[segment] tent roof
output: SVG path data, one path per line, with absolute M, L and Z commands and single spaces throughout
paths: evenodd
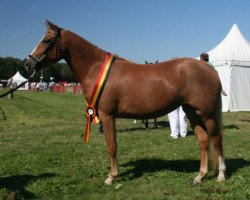
M 11 78 L 13 78 L 13 80 L 20 81 L 24 81 L 28 80 L 26 79 L 21 75 L 19 71 L 17 71 L 15 75 Z
M 242 34 L 236 24 L 234 24 L 229 32 L 225 38 L 214 48 L 208 52 L 210 61 L 212 62 L 229 61 L 250 61 L 250 47 L 249 43 Z

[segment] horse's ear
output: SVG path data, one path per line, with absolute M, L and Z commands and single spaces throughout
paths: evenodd
M 47 28 L 52 28 L 50 29 L 57 31 L 55 30 L 60 30 L 60 28 L 48 20 L 46 18 L 45 26 L 46 24 Z

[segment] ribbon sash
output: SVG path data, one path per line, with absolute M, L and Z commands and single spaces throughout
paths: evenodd
M 87 122 L 86 127 L 84 138 L 84 142 L 87 143 L 89 139 L 91 123 L 93 121 L 94 123 L 98 123 L 98 118 L 96 115 L 97 110 L 96 107 L 98 103 L 101 96 L 103 90 L 108 79 L 112 66 L 112 65 L 116 58 L 109 53 L 106 56 L 104 61 L 102 65 L 97 79 L 94 86 L 91 97 L 90 102 L 85 109 Z

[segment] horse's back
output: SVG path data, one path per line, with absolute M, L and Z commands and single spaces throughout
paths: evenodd
M 137 64 L 127 61 L 117 70 L 119 74 L 116 78 L 118 78 L 121 83 L 124 79 L 124 84 L 122 83 L 123 86 L 131 89 L 131 90 L 139 84 L 141 86 L 140 90 L 147 90 L 147 88 L 151 88 L 151 84 L 160 87 L 177 91 L 179 95 L 184 95 L 189 89 L 196 90 L 201 90 L 202 87 L 204 92 L 207 92 L 206 89 L 212 90 L 216 93 L 220 85 L 220 81 L 216 70 L 206 63 L 195 59 L 189 58 L 179 58 L 159 63 L 147 65 Z
M 215 104 L 218 91 L 220 87 L 220 82 L 216 71 L 206 63 L 190 58 L 181 58 L 155 64 L 145 65 L 136 64 L 125 60 L 119 60 L 113 66 L 110 78 L 107 84 L 108 88 L 103 94 L 110 104 L 110 106 L 117 110 L 118 113 L 125 116 L 133 116 L 133 112 L 143 117 L 148 116 L 153 116 L 162 115 L 173 110 L 180 105 L 184 104 L 188 104 L 204 112 L 211 112 L 206 109 L 212 104 Z M 111 102 L 116 102 L 116 108 L 114 108 L 115 103 L 111 105 Z

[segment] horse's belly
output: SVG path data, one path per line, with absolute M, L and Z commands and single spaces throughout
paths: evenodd
M 126 117 L 130 116 L 136 118 L 152 118 L 161 116 L 170 112 L 176 108 L 176 101 L 173 101 L 173 98 L 168 98 L 167 94 L 165 97 L 159 97 L 153 95 L 153 94 L 151 95 L 145 95 L 144 98 L 136 97 L 136 94 L 135 96 L 131 96 L 131 98 L 127 98 L 118 105 L 118 112 L 121 117 Z

